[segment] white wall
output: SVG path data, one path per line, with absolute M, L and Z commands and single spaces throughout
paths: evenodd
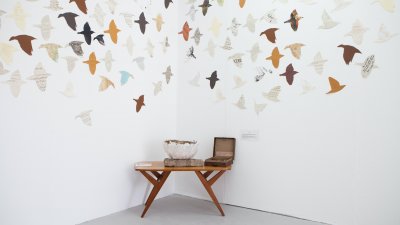
M 396 23 L 400 18 L 397 7 L 394 13 L 387 12 L 377 3 L 355 1 L 345 9 L 333 12 L 335 1 L 319 1 L 315 4 L 309 5 L 296 1 L 274 1 L 247 1 L 243 9 L 239 8 L 238 1 L 226 1 L 222 7 L 216 2 L 211 2 L 212 6 L 205 17 L 198 12 L 194 22 L 186 14 L 191 5 L 180 4 L 180 24 L 188 21 L 193 33 L 198 26 L 203 34 L 199 47 L 192 41 L 180 45 L 180 52 L 178 96 L 178 137 L 198 140 L 201 146 L 198 158 L 206 158 L 212 155 L 213 136 L 231 136 L 237 138 L 236 159 L 232 170 L 215 185 L 214 189 L 221 202 L 285 214 L 335 224 L 371 225 L 376 224 L 396 225 L 400 223 L 400 196 L 398 192 L 400 185 L 399 167 L 400 152 L 399 129 L 400 97 L 397 85 L 400 81 L 397 65 L 397 54 L 400 49 L 399 36 L 383 44 L 375 43 L 379 28 L 383 23 L 391 33 L 400 33 L 399 27 Z M 251 33 L 244 27 L 239 27 L 239 36 L 235 37 L 227 29 L 235 16 L 240 24 L 244 24 L 249 13 L 258 19 L 271 9 L 276 9 L 277 25 L 257 20 L 255 33 Z M 191 174 L 176 175 L 176 193 L 209 199 L 196 177 Z M 367 29 L 362 44 L 355 44 L 351 37 L 345 36 L 358 18 Z M 352 64 L 346 67 L 342 58 L 343 50 L 336 47 L 340 44 L 354 45 L 364 54 L 355 56 Z M 367 79 L 362 78 L 359 67 L 354 64 L 364 62 L 366 57 L 373 54 L 378 66 Z M 294 8 L 304 17 L 297 32 L 293 32 L 287 24 L 283 24 Z M 318 30 L 324 8 L 340 25 L 330 30 Z M 284 54 L 279 69 L 274 69 L 269 61 L 264 60 L 275 46 Z M 319 50 L 327 61 L 323 75 L 318 75 L 310 65 Z M 261 92 L 267 92 L 276 85 L 282 85 L 281 102 L 275 103 L 262 97 Z M 280 75 L 290 62 L 299 73 L 290 87 Z M 331 95 L 325 95 L 329 90 L 328 75 L 347 85 L 341 92 Z M 285 46 L 295 42 L 304 43 L 301 60 L 294 59 Z M 263 30 L 278 26 L 276 45 L 259 36 Z M 273 75 L 267 75 L 258 84 L 253 81 L 258 66 L 263 66 L 274 71 Z M 259 141 L 248 141 L 241 138 L 242 129 L 259 130 Z M 238 69 L 227 58 L 237 52 L 245 53 L 243 68 Z M 256 62 L 252 64 L 248 51 L 255 42 L 260 44 L 261 52 Z M 214 18 L 218 19 L 222 24 L 219 37 L 214 36 L 209 29 Z M 211 90 L 206 79 L 216 69 L 219 77 L 215 90 Z M 210 39 L 217 45 L 216 54 L 212 58 L 205 50 Z M 233 76 L 239 76 L 248 83 L 242 88 L 234 89 Z M 188 48 L 194 45 L 197 60 L 187 60 L 184 56 Z M 241 110 L 234 105 L 243 93 L 245 97 L 247 110 Z M 267 104 L 266 108 L 258 117 L 254 111 L 254 102 Z M 228 52 L 220 48 L 229 35 L 234 49 Z M 304 80 L 316 88 L 303 96 L 302 85 Z M 193 87 L 187 82 L 200 73 L 200 87 Z M 217 88 L 225 95 L 227 100 L 217 103 L 215 96 Z
M 169 64 L 175 74 L 176 65 L 175 39 L 170 37 L 170 47 L 164 55 L 160 43 L 166 37 L 176 33 L 177 6 L 172 4 L 167 11 L 162 4 L 145 5 L 143 1 L 118 1 L 115 13 L 111 14 L 106 2 L 98 2 L 106 14 L 104 26 L 99 25 L 93 17 L 95 2 L 86 0 L 89 15 L 85 15 L 76 8 L 75 3 L 59 2 L 63 10 L 55 12 L 45 8 L 50 2 L 46 0 L 34 1 L 19 1 L 28 15 L 25 30 L 20 29 L 10 17 L 17 2 L 1 0 L 0 9 L 6 12 L 1 18 L 0 43 L 14 46 L 16 51 L 12 62 L 6 64 L 4 58 L 0 58 L 3 65 L 10 72 L 0 77 L 0 224 L 9 225 L 23 225 L 78 224 L 87 220 L 110 214 L 142 203 L 148 182 L 138 173 L 133 171 L 133 163 L 138 161 L 160 159 L 164 157 L 160 140 L 176 136 L 176 80 L 173 76 L 168 86 L 162 74 Z M 104 38 L 107 45 L 102 46 L 97 43 L 90 45 L 83 44 L 84 56 L 79 58 L 72 73 L 68 74 L 64 56 L 75 56 L 70 47 L 58 49 L 60 57 L 57 63 L 51 60 L 44 49 L 39 49 L 40 45 L 49 42 L 56 43 L 62 46 L 73 40 L 84 41 L 83 37 L 69 28 L 63 18 L 56 18 L 60 12 L 73 12 L 79 14 L 77 31 L 81 31 L 84 24 L 87 20 L 96 34 L 101 33 L 108 28 L 108 24 L 112 18 L 121 30 L 117 45 L 113 44 L 107 33 Z M 87 60 L 92 51 L 96 53 L 98 59 L 104 58 L 106 50 L 111 50 L 114 60 L 111 72 L 107 71 L 102 60 L 94 76 L 90 75 L 88 66 L 81 61 Z M 39 91 L 35 82 L 28 79 L 39 61 L 50 75 L 47 81 L 47 88 L 45 92 Z M 16 41 L 8 42 L 10 36 L 26 33 L 37 38 L 33 43 L 33 55 L 29 56 L 22 51 Z M 120 14 L 126 12 L 134 14 L 133 19 L 137 19 L 143 9 L 149 23 L 145 36 L 141 33 L 137 24 L 130 28 Z M 19 70 L 25 83 L 22 87 L 18 99 L 12 96 L 8 85 L 4 84 L 15 70 Z M 54 29 L 48 42 L 43 39 L 39 29 L 35 27 L 45 15 L 49 15 Z M 99 93 L 100 75 L 107 77 L 115 83 L 115 89 L 111 89 Z M 92 110 L 92 127 L 86 126 L 75 116 L 86 110 Z M 73 82 L 76 98 L 67 98 L 60 94 L 68 82 Z M 122 87 L 120 83 L 120 70 L 126 70 L 134 75 L 134 79 Z M 136 113 L 133 99 L 143 94 L 145 95 L 145 105 L 140 112 Z M 160 12 L 166 22 L 159 34 L 152 19 Z M 131 59 L 141 56 L 145 57 L 146 71 L 141 71 Z M 134 39 L 134 50 L 131 57 L 124 46 L 129 34 Z M 163 80 L 163 91 L 154 97 L 152 83 Z M 169 179 L 160 197 L 173 193 L 173 178 Z M 149 57 L 145 48 L 149 39 L 155 47 L 153 59 Z

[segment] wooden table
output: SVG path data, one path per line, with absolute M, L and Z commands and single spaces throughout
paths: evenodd
M 152 166 L 135 166 L 135 170 L 140 172 L 153 184 L 153 188 L 147 200 L 146 199 L 145 207 L 141 216 L 143 218 L 146 213 L 150 207 L 153 201 L 167 179 L 171 172 L 176 171 L 191 171 L 195 172 L 197 176 L 207 191 L 216 206 L 219 210 L 222 216 L 225 216 L 224 212 L 217 199 L 211 187 L 224 173 L 226 171 L 231 169 L 231 166 L 223 167 L 213 167 L 209 166 L 197 167 L 164 167 L 164 163 L 161 161 L 151 161 L 149 162 L 140 162 L 143 163 L 150 163 Z M 207 179 L 214 171 L 219 171 L 211 178 Z

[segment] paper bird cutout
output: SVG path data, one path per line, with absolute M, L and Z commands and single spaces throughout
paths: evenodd
M 59 14 L 58 17 L 58 18 L 63 17 L 65 20 L 67 24 L 72 30 L 76 31 L 77 24 L 76 23 L 76 18 L 78 15 L 74 13 L 70 12 L 66 12 L 66 13 Z
M 33 49 L 32 46 L 32 40 L 34 40 L 37 38 L 27 35 L 20 35 L 16 36 L 12 36 L 8 41 L 17 40 L 22 50 L 27 54 L 31 56 L 32 54 Z
M 345 35 L 346 36 L 350 36 L 352 37 L 354 42 L 359 45 L 362 44 L 363 38 L 364 33 L 369 29 L 364 27 L 363 26 L 359 20 L 356 20 L 353 25 L 352 30 Z
M 166 53 L 168 47 L 170 47 L 169 40 L 168 42 L 168 37 L 165 37 L 164 41 L 162 42 L 161 42 L 163 53 Z
M 105 66 L 108 72 L 110 72 L 112 67 L 112 63 L 115 61 L 112 57 L 112 54 L 110 50 L 109 50 L 105 53 L 105 57 L 102 59 L 105 63 Z
M 104 34 L 101 34 L 97 35 L 97 36 L 93 38 L 93 41 L 97 40 L 99 43 L 100 44 L 104 46 L 105 44 L 104 38 Z
M 63 9 L 60 5 L 58 0 L 50 0 L 49 4 L 50 5 L 45 7 L 45 8 L 50 9 L 54 11 L 59 11 Z
M 84 25 L 84 27 L 82 31 L 77 33 L 80 34 L 84 35 L 85 40 L 88 45 L 92 44 L 91 43 L 92 38 L 91 37 L 93 33 L 94 33 L 96 32 L 92 31 L 90 26 L 88 22 L 87 21 Z
M 164 0 L 164 4 L 166 9 L 169 7 L 170 3 L 174 3 L 173 2 L 172 0 Z
M 81 46 L 84 42 L 80 41 L 72 41 L 67 45 L 70 46 L 75 54 L 79 56 L 83 56 L 83 50 Z
M 258 43 L 255 43 L 252 48 L 248 51 L 250 53 L 252 62 L 255 62 L 257 59 L 260 52 L 261 54 L 261 51 Z
M 87 14 L 87 9 L 85 1 L 87 0 L 70 0 L 69 3 L 75 2 L 79 10 L 85 14 Z
M 215 50 L 216 46 L 212 40 L 211 38 L 208 43 L 208 47 L 205 49 L 208 51 L 209 55 L 213 57 L 215 54 Z
M 68 82 L 64 90 L 59 92 L 61 93 L 61 94 L 68 98 L 72 98 L 76 97 L 74 93 L 74 88 L 72 83 L 70 82 Z
M 58 50 L 60 48 L 62 48 L 62 46 L 54 43 L 46 43 L 48 44 L 43 44 L 39 46 L 39 49 L 44 48 L 48 51 L 47 52 L 48 55 L 53 61 L 58 62 L 59 55 Z
M 75 67 L 75 64 L 78 59 L 79 58 L 77 58 L 73 56 L 67 56 L 62 58 L 65 59 L 67 63 L 67 68 L 69 73 L 71 73 Z
M 222 25 L 216 17 L 213 20 L 213 21 L 210 28 L 208 29 L 211 30 L 214 36 L 214 37 L 218 37 L 219 35 L 220 29 Z
M 229 37 L 227 37 L 223 46 L 221 46 L 221 48 L 228 51 L 233 49 L 232 44 L 231 46 L 231 41 Z
M 9 71 L 6 69 L 4 67 L 1 61 L 0 64 L 0 75 L 4 75 L 8 73 Z
M 210 75 L 212 76 L 205 78 L 210 81 L 210 88 L 213 89 L 214 89 L 215 86 L 217 81 L 219 81 L 219 78 L 217 76 L 217 71 L 215 71 Z
M 51 25 L 51 24 L 49 15 L 47 15 L 42 18 L 41 23 L 40 25 L 35 25 L 35 27 L 40 28 L 42 36 L 44 40 L 48 40 L 50 38 L 51 30 L 55 28 Z
M 142 70 L 146 69 L 145 68 L 144 61 L 144 57 L 138 57 L 134 59 L 133 58 L 133 62 L 136 62 L 137 66 Z
M 318 52 L 314 57 L 314 61 L 309 64 L 309 66 L 313 66 L 317 74 L 322 75 L 324 70 L 324 65 L 328 60 L 322 58 L 322 56 L 320 52 Z
M 191 58 L 196 59 L 196 56 L 194 54 L 194 48 L 192 45 L 188 50 L 187 54 L 185 55 L 190 59 Z
M 337 47 L 342 47 L 344 49 L 343 58 L 346 64 L 349 65 L 352 61 L 355 54 L 358 53 L 363 54 L 358 49 L 354 47 L 349 45 L 344 45 L 342 44 Z
M 279 66 L 280 57 L 281 58 L 285 55 L 281 55 L 278 48 L 276 47 L 272 50 L 271 56 L 267 57 L 266 60 L 271 60 L 274 67 L 274 68 L 278 68 Z
M 198 74 L 192 78 L 188 83 L 193 86 L 196 87 L 200 87 L 199 83 L 200 75 L 201 74 Z
M 290 45 L 289 45 L 285 47 L 285 49 L 289 48 L 290 49 L 292 54 L 296 59 L 300 59 L 301 57 L 301 48 L 306 45 L 300 43 L 295 43 Z
M 38 63 L 34 70 L 34 75 L 31 76 L 26 79 L 37 81 L 36 82 L 37 86 L 39 89 L 39 90 L 43 92 L 46 91 L 47 82 L 47 78 L 51 75 L 50 74 L 46 72 L 42 65 L 42 63 Z
M 199 28 L 196 29 L 194 34 L 191 38 L 195 40 L 196 45 L 199 45 L 201 37 L 203 34 L 201 34 Z
M 134 45 L 133 40 L 131 35 L 129 35 L 125 44 L 123 44 L 123 47 L 127 47 L 126 48 L 130 56 L 132 56 L 133 52 Z
M 134 79 L 133 75 L 126 71 L 119 71 L 121 75 L 121 79 L 120 80 L 121 86 L 125 85 L 128 82 L 129 78 Z
M 137 99 L 133 99 L 136 103 L 136 112 L 139 112 L 141 110 L 142 106 L 145 106 L 144 99 L 144 95 L 142 95 Z
M 161 92 L 162 88 L 162 81 L 158 81 L 157 83 L 153 83 L 154 87 L 154 96 L 156 96 Z
M 378 37 L 377 38 L 375 42 L 376 43 L 382 43 L 386 42 L 399 35 L 398 33 L 391 33 L 389 32 L 384 24 L 381 24 L 379 31 Z
M 263 96 L 267 99 L 274 102 L 279 102 L 280 100 L 278 98 L 280 94 L 281 90 L 281 86 L 276 86 L 272 88 L 269 92 L 265 93 L 263 93 Z
M 100 27 L 104 27 L 105 17 L 107 14 L 104 12 L 99 3 L 97 3 L 95 7 L 94 14 L 90 17 L 94 17 L 96 21 Z
M 113 43 L 117 44 L 118 38 L 118 32 L 122 31 L 120 30 L 119 30 L 114 21 L 115 20 L 111 20 L 110 24 L 109 22 L 109 26 L 108 30 L 105 30 L 104 33 L 108 33 L 109 34 L 111 39 Z
M 291 65 L 293 64 L 289 64 L 286 69 L 285 73 L 279 75 L 281 76 L 285 76 L 287 81 L 289 85 L 292 85 L 294 80 L 294 74 L 295 76 L 298 72 L 294 70 L 293 66 Z
M 29 16 L 22 7 L 21 3 L 19 2 L 17 2 L 13 10 L 10 15 L 6 16 L 13 19 L 14 19 L 15 22 L 17 27 L 23 31 L 25 30 L 26 22 L 26 17 L 28 17 Z
M 346 85 L 342 85 L 335 79 L 331 77 L 329 77 L 329 81 L 331 89 L 327 94 L 337 93 L 338 92 L 342 90 Z
M 268 23 L 275 24 L 277 23 L 277 19 L 275 13 L 276 9 L 272 9 L 274 10 L 271 10 L 264 15 L 264 16 L 260 18 L 260 20 L 264 20 L 265 21 Z
M 303 80 L 303 82 L 302 86 L 303 92 L 299 95 L 304 95 L 316 89 L 316 87 L 311 85 L 310 83 L 305 80 Z
M 396 1 L 394 0 L 376 0 L 372 3 L 379 3 L 385 11 L 392 13 L 396 12 L 395 11 Z
M 163 72 L 163 75 L 165 75 L 167 85 L 168 83 L 169 85 L 170 79 L 173 75 L 173 73 L 171 71 L 171 66 L 168 66 L 165 72 Z
M 243 8 L 246 2 L 246 0 L 239 0 L 239 5 L 242 9 Z
M 103 91 L 107 90 L 111 85 L 115 90 L 115 86 L 113 82 L 106 77 L 102 76 L 100 76 L 101 80 L 101 82 L 99 86 L 99 91 Z
M 84 111 L 75 117 L 75 119 L 80 118 L 83 123 L 84 124 L 88 126 L 92 126 L 91 115 L 92 110 L 86 110 L 88 111 Z
M 182 30 L 177 34 L 182 34 L 183 37 L 185 41 L 188 41 L 189 37 L 189 32 L 193 29 L 191 28 L 190 28 L 187 22 L 187 20 L 184 24 Z
M 224 0 L 217 0 L 218 4 L 221 6 L 225 5 L 224 4 Z
M 243 27 L 247 27 L 250 32 L 254 33 L 255 31 L 255 24 L 257 20 L 254 18 L 252 14 L 249 14 L 246 21 L 246 24 L 243 25 Z
M 125 23 L 131 28 L 133 27 L 133 22 L 134 24 L 133 17 L 134 15 L 130 13 L 126 13 L 127 12 L 123 13 L 120 13 L 120 16 L 121 14 L 124 18 Z
M 145 33 L 146 27 L 146 26 L 148 23 L 146 20 L 144 13 L 142 12 L 139 17 L 139 20 L 135 20 L 134 22 L 139 24 L 140 29 L 143 35 Z
M 9 64 L 12 63 L 15 52 L 17 52 L 17 49 L 13 46 L 7 43 L 0 43 L 0 57 L 5 64 Z
M 11 76 L 9 80 L 1 82 L 9 85 L 11 92 L 14 97 L 18 97 L 20 93 L 21 86 L 26 82 L 21 80 L 21 76 L 19 70 L 16 70 Z
M 89 57 L 90 58 L 82 63 L 84 63 L 88 64 L 89 68 L 91 74 L 94 75 L 96 70 L 96 65 L 101 62 L 97 61 L 96 56 L 94 52 L 92 52 Z
M 106 3 L 111 13 L 112 14 L 116 13 L 115 12 L 115 9 L 117 5 L 117 2 L 114 0 L 109 0 L 107 1 L 106 2 Z
M 186 16 L 190 16 L 190 17 L 193 22 L 195 19 L 196 11 L 197 13 L 198 9 L 196 9 L 194 5 L 192 5 L 188 12 L 187 11 Z
M 242 78 L 238 76 L 235 76 L 233 77 L 234 81 L 235 84 L 234 89 L 237 89 L 243 87 L 247 82 L 242 79 Z
M 332 20 L 332 19 L 326 11 L 325 9 L 322 15 L 322 25 L 319 26 L 319 29 L 330 29 L 336 27 L 338 24 L 339 23 Z
M 150 57 L 153 57 L 154 55 L 154 46 L 151 41 L 152 40 L 148 39 L 147 46 L 145 49 L 148 53 Z
M 265 35 L 268 40 L 272 43 L 276 43 L 276 36 L 275 32 L 280 29 L 278 28 L 270 28 L 266 30 L 261 33 L 260 36 Z
M 293 10 L 290 16 L 290 19 L 284 22 L 285 23 L 290 23 L 291 27 L 294 31 L 297 31 L 299 25 L 299 21 L 304 17 L 299 16 L 296 9 L 294 10 Z
M 254 109 L 257 115 L 259 115 L 259 113 L 260 113 L 266 108 L 267 104 L 257 104 L 255 101 L 254 105 Z
M 332 11 L 332 12 L 341 10 L 349 6 L 352 2 L 351 0 L 334 0 L 336 6 Z
M 239 102 L 233 104 L 238 107 L 238 108 L 242 110 L 246 109 L 245 102 L 244 94 L 243 96 L 242 94 L 238 101 Z
M 238 34 L 238 30 L 241 24 L 237 22 L 237 20 L 238 19 L 234 18 L 232 20 L 231 26 L 227 28 L 227 30 L 231 30 L 232 34 L 235 36 L 239 35 Z
M 218 103 L 223 101 L 226 100 L 226 97 L 225 97 L 220 89 L 217 89 L 215 92 L 216 102 Z
M 255 77 L 255 82 L 259 82 L 266 74 L 272 75 L 273 73 L 273 71 L 269 69 L 267 69 L 264 67 L 258 67 L 257 69 L 258 73 Z
M 241 68 L 243 64 L 242 56 L 243 58 L 244 54 L 242 53 L 237 53 L 233 55 L 228 58 L 229 59 L 233 61 L 235 65 L 239 68 Z
M 374 68 L 378 68 L 379 67 L 375 65 L 375 56 L 373 55 L 369 56 L 368 56 L 364 62 L 365 63 L 357 63 L 357 65 L 361 66 L 361 73 L 363 78 L 368 78 Z
M 160 32 L 162 28 L 162 26 L 164 23 L 163 19 L 161 15 L 162 14 L 158 14 L 156 18 L 153 18 L 153 19 L 156 23 L 156 27 L 158 32 Z
M 207 14 L 208 10 L 208 8 L 212 6 L 213 5 L 209 4 L 209 0 L 205 0 L 202 2 L 204 3 L 198 6 L 202 8 L 202 12 L 204 16 Z

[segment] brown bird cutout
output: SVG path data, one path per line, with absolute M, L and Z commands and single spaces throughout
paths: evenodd
M 298 73 L 299 72 L 295 71 L 292 64 L 289 64 L 286 69 L 285 73 L 279 75 L 281 76 L 285 76 L 287 81 L 289 85 L 292 85 L 294 80 L 294 75 Z
M 186 21 L 184 25 L 183 26 L 182 31 L 181 31 L 177 34 L 182 34 L 185 41 L 188 41 L 189 36 L 189 32 L 193 29 L 191 28 L 190 28 L 187 21 Z
M 89 65 L 89 69 L 92 75 L 94 75 L 94 74 L 96 70 L 96 65 L 101 62 L 97 61 L 96 56 L 94 52 L 93 51 L 90 55 L 88 60 L 87 60 L 83 62 Z
M 85 14 L 87 14 L 87 9 L 85 1 L 87 0 L 70 0 L 69 3 L 75 2 L 78 8 Z
M 246 2 L 246 0 L 239 0 L 239 5 L 242 9 L 243 8 Z
M 115 90 L 115 86 L 113 82 L 106 77 L 102 76 L 100 76 L 101 80 L 101 82 L 99 86 L 99 91 L 103 91 L 107 90 L 111 85 Z
M 139 112 L 140 111 L 142 106 L 145 106 L 144 99 L 144 95 L 142 95 L 137 99 L 133 99 L 136 103 L 136 112 Z
M 264 31 L 260 34 L 260 36 L 265 35 L 268 40 L 272 43 L 276 43 L 276 37 L 275 32 L 280 29 L 276 28 L 271 28 L 269 29 L 268 29 Z
M 294 31 L 297 31 L 299 25 L 299 21 L 304 17 L 299 16 L 296 9 L 294 10 L 293 10 L 290 16 L 290 19 L 284 22 L 285 23 L 290 23 L 291 27 Z
M 281 55 L 278 48 L 276 47 L 275 47 L 272 52 L 271 56 L 267 57 L 266 60 L 271 60 L 274 67 L 277 68 L 279 67 L 279 63 L 280 59 L 281 58 L 285 55 Z
M 340 85 L 340 83 L 335 79 L 331 77 L 329 77 L 329 81 L 331 89 L 328 93 L 325 94 L 329 94 L 336 93 L 342 90 L 346 85 Z
M 349 45 L 344 45 L 342 44 L 337 47 L 342 47 L 344 49 L 343 58 L 346 64 L 349 65 L 352 61 L 355 54 L 358 53 L 363 54 L 358 49 L 354 47 Z
M 104 31 L 104 32 L 109 34 L 113 43 L 117 44 L 118 38 L 118 32 L 122 31 L 118 29 L 116 25 L 114 20 L 112 20 L 109 25 L 109 29 Z
M 32 55 L 33 48 L 32 47 L 32 40 L 34 40 L 37 38 L 27 35 L 20 35 L 16 36 L 12 36 L 8 41 L 17 40 L 22 50 L 29 55 Z

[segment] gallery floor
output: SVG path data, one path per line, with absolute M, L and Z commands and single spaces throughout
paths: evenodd
M 144 206 L 138 206 L 107 216 L 83 223 L 80 225 L 132 225 L 136 224 L 151 225 L 202 225 L 206 224 L 213 225 L 263 225 L 267 224 L 280 225 L 326 225 L 326 224 L 270 213 L 253 210 L 227 205 L 222 205 L 226 215 L 225 217 L 220 216 L 219 212 L 212 202 L 197 199 L 179 195 L 172 195 L 159 199 L 155 201 L 144 218 L 140 218 Z

